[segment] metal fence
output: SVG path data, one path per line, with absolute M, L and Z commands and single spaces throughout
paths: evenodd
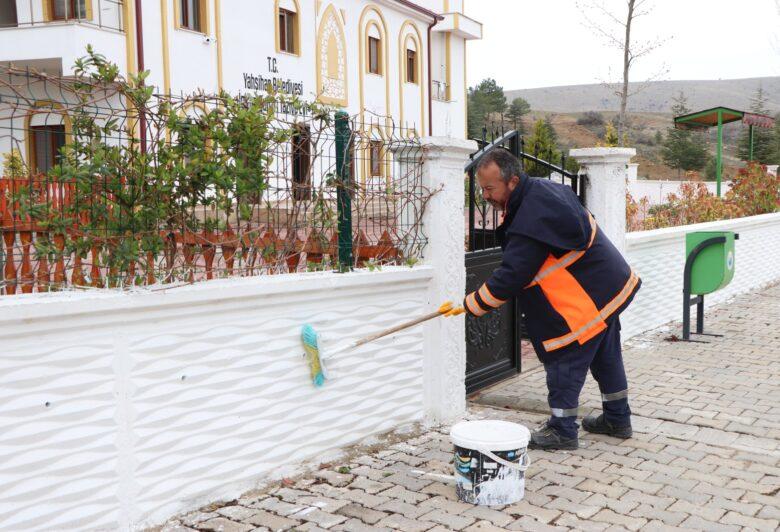
M 74 287 L 118 287 L 193 282 L 211 278 L 323 270 L 348 270 L 357 266 L 380 267 L 384 264 L 414 264 L 426 244 L 421 221 L 430 194 L 421 181 L 422 150 L 419 141 L 384 117 L 351 117 L 320 106 L 276 95 L 215 95 L 143 96 L 146 87 L 82 76 L 57 78 L 4 66 L 0 70 L 0 152 L 5 160 L 0 178 L 1 294 L 27 293 Z

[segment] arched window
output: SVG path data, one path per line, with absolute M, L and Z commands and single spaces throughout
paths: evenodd
M 46 102 L 36 102 L 36 106 L 42 109 L 38 111 L 34 111 L 28 114 L 25 123 L 25 147 L 27 159 L 27 163 L 31 173 L 46 173 L 60 162 L 62 148 L 68 142 L 67 137 L 71 132 L 71 126 L 69 118 L 60 111 L 52 110 L 59 105 Z M 44 109 L 48 107 L 53 109 Z
M 208 34 L 209 30 L 208 18 L 208 0 L 174 0 L 176 27 L 201 33 Z
M 406 83 L 418 83 L 419 81 L 417 74 L 418 66 L 418 53 L 416 43 L 414 39 L 407 36 L 405 48 L 405 60 Z
M 300 8 L 298 0 L 275 0 L 274 14 L 275 20 L 276 51 L 297 55 L 300 55 L 301 48 L 300 41 Z
M 367 61 L 366 68 L 369 73 L 380 75 L 384 74 L 384 67 L 382 59 L 383 44 L 382 41 L 382 35 L 379 28 L 375 22 L 370 22 L 367 28 L 367 40 L 366 44 L 367 48 L 366 57 Z

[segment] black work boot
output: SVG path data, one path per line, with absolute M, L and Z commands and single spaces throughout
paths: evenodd
M 582 427 L 589 432 L 599 434 L 603 434 L 623 439 L 627 439 L 632 437 L 632 428 L 630 424 L 626 426 L 619 427 L 611 424 L 604 418 L 604 414 L 602 414 L 597 417 L 589 416 L 582 420 Z
M 574 450 L 578 449 L 578 437 L 568 438 L 563 437 L 552 427 L 546 423 L 538 429 L 532 432 L 528 447 L 530 449 L 553 450 Z

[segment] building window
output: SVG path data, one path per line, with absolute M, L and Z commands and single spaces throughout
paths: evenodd
M 17 26 L 18 22 L 17 17 L 16 0 L 0 0 L 0 27 L 12 27 Z
M 61 149 L 65 144 L 65 125 L 43 125 L 41 126 L 31 126 L 31 134 L 32 146 L 29 147 L 31 156 L 30 160 L 33 172 L 40 173 L 46 173 L 57 164 L 59 163 Z
M 295 44 L 296 40 L 296 17 L 297 17 L 296 13 L 283 9 L 279 9 L 279 47 L 280 51 L 293 54 L 297 53 Z
M 381 46 L 381 41 L 377 38 L 369 36 L 368 39 L 368 69 L 370 73 L 382 75 L 381 52 L 380 54 Z
M 407 48 L 406 53 L 406 81 L 409 83 L 417 83 L 416 75 L 417 69 L 417 62 L 416 51 Z
M 198 32 L 205 33 L 204 14 L 205 16 L 205 7 L 202 0 L 177 0 L 179 3 L 179 27 Z
M 87 0 L 50 0 L 50 11 L 52 20 L 61 20 L 84 19 L 88 19 Z
M 382 149 L 383 143 L 380 141 L 371 140 L 369 144 L 369 172 L 371 177 L 382 177 Z
M 292 138 L 292 143 L 293 200 L 311 200 L 312 196 L 311 177 L 311 133 L 309 127 L 301 125 L 296 127 L 296 131 Z

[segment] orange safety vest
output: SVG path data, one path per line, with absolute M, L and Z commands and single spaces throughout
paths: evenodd
M 639 282 L 637 275 L 631 270 L 628 279 L 615 296 L 603 308 L 598 308 L 591 297 L 573 275 L 567 269 L 585 256 L 592 247 L 598 228 L 593 217 L 589 213 L 589 219 L 591 226 L 591 237 L 585 250 L 572 250 L 557 258 L 550 254 L 532 281 L 525 289 L 538 285 L 549 303 L 566 322 L 569 331 L 560 336 L 543 340 L 542 344 L 546 352 L 551 352 L 569 345 L 576 341 L 581 345 L 588 341 L 607 328 L 606 320 L 632 296 Z

